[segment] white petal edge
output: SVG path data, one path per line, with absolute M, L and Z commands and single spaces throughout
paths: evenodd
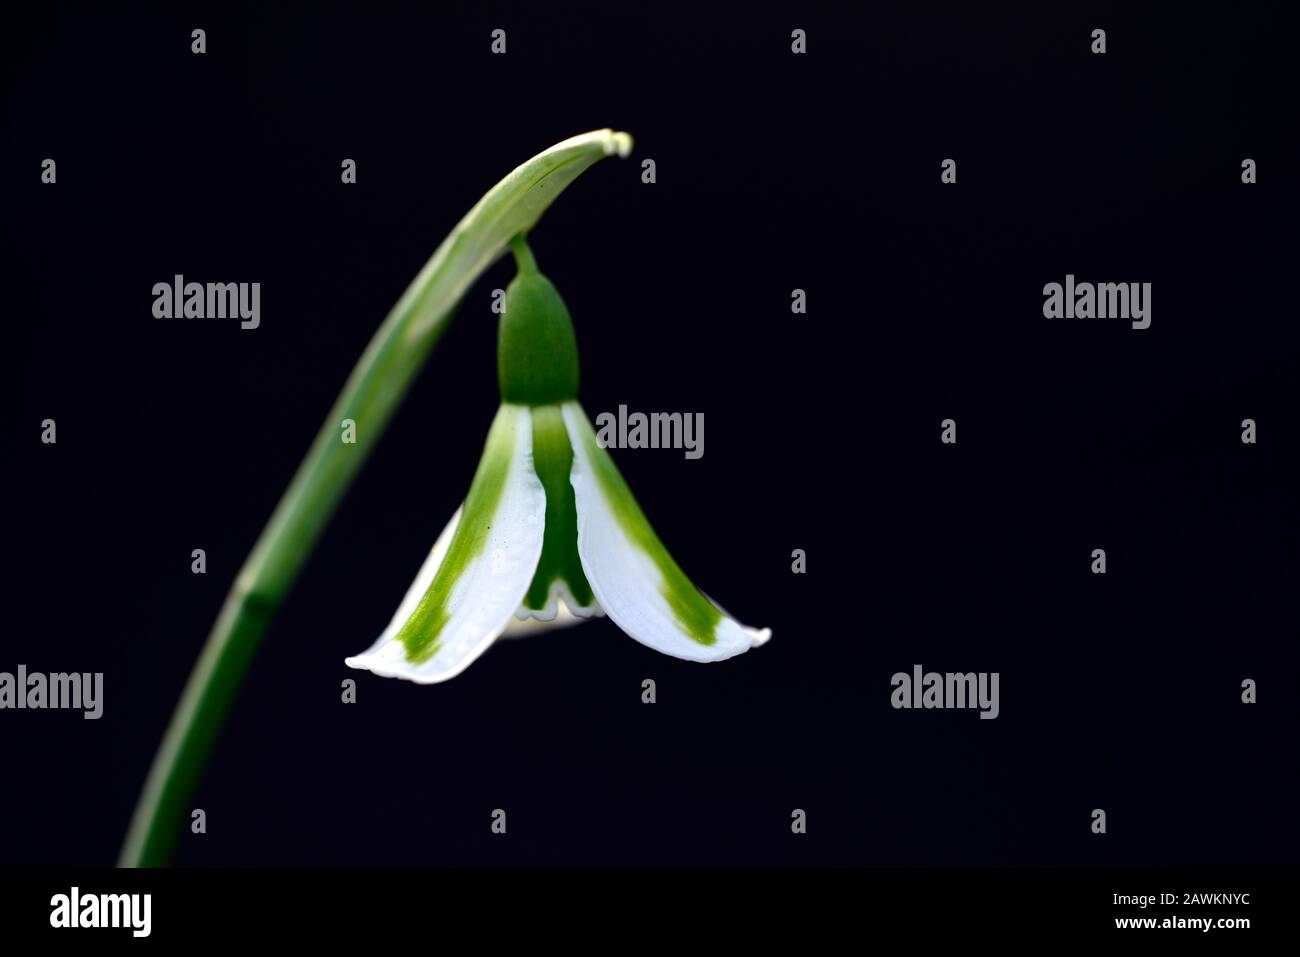
M 458 511 L 439 537 L 388 628 L 365 653 L 344 660 L 349 667 L 367 670 L 384 677 L 397 677 L 424 684 L 445 681 L 460 674 L 504 632 L 524 600 L 544 546 L 545 491 L 536 474 L 533 460 L 531 414 L 525 406 L 503 406 L 503 411 L 513 414 L 511 455 L 505 482 L 484 547 L 468 564 L 452 589 L 447 604 L 448 619 L 440 631 L 437 650 L 427 661 L 409 662 L 405 644 L 394 639 L 432 582 L 452 542 L 463 508 Z
M 657 565 L 623 530 L 594 473 L 582 432 L 592 430 L 584 412 L 575 401 L 562 404 L 562 411 L 574 454 L 571 481 L 575 492 L 579 556 L 594 595 L 606 614 L 630 637 L 662 653 L 688 660 L 705 662 L 725 660 L 766 642 L 771 637 L 771 629 L 755 629 L 743 625 L 725 613 L 715 629 L 715 642 L 710 645 L 701 644 L 683 630 L 661 591 L 662 575 Z

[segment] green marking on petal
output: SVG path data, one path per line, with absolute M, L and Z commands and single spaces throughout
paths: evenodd
M 593 601 L 592 590 L 583 571 L 577 548 L 577 529 L 575 495 L 570 479 L 573 451 L 560 407 L 556 404 L 532 408 L 534 462 L 537 475 L 546 493 L 546 511 L 543 549 L 538 567 L 523 603 L 529 609 L 540 610 L 546 607 L 552 583 L 558 580 L 565 582 L 574 601 L 582 607 L 590 606 Z
M 706 646 L 715 643 L 715 630 L 723 615 L 692 583 L 665 548 L 652 528 L 609 454 L 600 444 L 584 412 L 580 411 L 575 418 L 580 424 L 580 437 L 601 489 L 623 531 L 655 564 L 662 576 L 661 592 L 683 630 L 694 640 Z
M 484 453 L 474 478 L 460 519 L 447 552 L 428 589 L 410 617 L 402 626 L 395 637 L 406 646 L 406 657 L 410 662 L 419 663 L 429 660 L 438 651 L 440 635 L 449 618 L 447 604 L 455 585 L 468 566 L 482 551 L 507 482 L 518 429 L 526 418 L 527 410 L 519 406 L 502 404 L 488 435 Z

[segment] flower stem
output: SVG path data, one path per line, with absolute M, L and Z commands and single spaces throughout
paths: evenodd
M 511 240 L 510 247 L 514 255 L 518 272 L 525 273 L 536 273 L 538 269 L 534 256 L 524 236 L 520 234 Z
M 602 130 L 574 137 L 548 149 L 518 167 L 484 195 L 441 244 L 380 327 L 356 365 L 300 467 L 238 575 L 186 685 L 143 788 L 119 860 L 119 866 L 163 866 L 169 862 L 207 758 L 260 641 L 347 488 L 373 448 L 468 288 L 505 250 L 511 239 L 531 229 L 557 195 L 591 165 L 609 154 L 627 155 L 632 143 L 628 134 Z M 353 420 L 355 442 L 344 443 L 341 438 L 344 419 Z

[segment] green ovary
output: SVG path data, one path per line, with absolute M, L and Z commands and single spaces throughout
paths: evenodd
M 545 405 L 532 408 L 534 462 L 537 475 L 545 491 L 546 503 L 544 542 L 539 564 L 524 601 L 525 607 L 538 612 L 546 607 L 552 584 L 558 580 L 565 583 L 574 602 L 585 608 L 593 604 L 593 594 L 582 568 L 577 548 L 577 526 L 575 496 L 570 480 L 573 452 L 559 405 Z
M 407 660 L 416 663 L 427 661 L 438 651 L 441 632 L 449 618 L 447 607 L 453 588 L 470 563 L 480 554 L 486 542 L 508 478 L 515 445 L 515 432 L 526 418 L 526 409 L 503 403 L 490 429 L 485 449 L 452 540 L 431 584 L 414 612 L 397 633 L 396 639 L 405 645 Z
M 575 334 L 568 310 L 556 287 L 537 270 L 537 264 L 521 237 L 513 245 L 520 270 L 506 290 L 503 313 L 498 332 L 498 376 L 503 401 L 533 406 L 551 405 L 576 398 L 579 380 L 579 366 Z
M 683 630 L 693 639 L 703 645 L 714 645 L 716 627 L 723 617 L 721 612 L 698 590 L 680 568 L 660 541 L 607 451 L 601 447 L 585 414 L 579 408 L 577 418 L 585 451 L 604 496 L 625 534 L 654 562 L 662 577 L 660 591 Z

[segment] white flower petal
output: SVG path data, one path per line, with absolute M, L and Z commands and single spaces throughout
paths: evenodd
M 465 669 L 504 631 L 522 602 L 535 571 L 544 542 L 545 493 L 533 466 L 531 416 L 526 407 L 504 403 L 492 426 L 484 456 L 464 506 L 439 538 L 391 624 L 368 651 L 345 661 L 350 667 L 366 669 L 381 675 L 429 683 L 450 679 Z M 407 641 L 401 637 L 409 622 L 412 626 Z
M 563 414 L 575 455 L 571 477 L 577 509 L 578 549 L 584 572 L 602 609 L 627 634 L 651 648 L 676 657 L 698 661 L 718 661 L 737 655 L 769 639 L 771 632 L 742 626 L 697 591 L 663 548 L 604 449 L 600 447 L 586 415 L 576 401 L 563 404 Z M 692 612 L 712 613 L 705 626 L 687 624 Z

